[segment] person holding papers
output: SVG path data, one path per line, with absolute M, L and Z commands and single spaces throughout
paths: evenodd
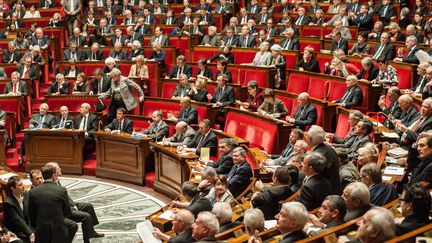
M 109 132 L 118 131 L 121 133 L 127 133 L 132 134 L 133 130 L 133 122 L 127 118 L 125 118 L 126 112 L 127 111 L 123 108 L 118 108 L 116 114 L 116 119 L 115 119 L 109 124 L 104 128 L 105 132 Z
M 153 139 L 157 142 L 157 141 L 161 141 L 163 138 L 168 137 L 169 131 L 168 125 L 162 119 L 162 112 L 159 110 L 157 110 L 153 112 L 152 117 L 153 122 L 150 125 L 150 127 L 140 132 L 140 133 L 145 135 Z
M 285 105 L 282 101 L 275 97 L 275 93 L 272 89 L 268 88 L 263 91 L 264 101 L 258 108 L 257 111 L 260 114 L 265 116 L 269 116 L 278 119 L 287 115 L 288 111 Z
M 53 121 L 53 128 L 64 129 L 69 129 L 73 128 L 74 124 L 73 125 L 73 120 L 72 116 L 69 115 L 69 111 L 67 106 L 61 106 L 60 109 L 60 115 L 54 118 Z
M 39 112 L 32 115 L 32 116 L 29 122 L 29 128 L 50 128 L 54 117 L 50 114 L 47 113 L 49 109 L 49 108 L 47 103 L 42 103 L 39 108 Z

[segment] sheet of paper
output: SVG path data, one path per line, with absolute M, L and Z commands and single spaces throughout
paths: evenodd
M 393 132 L 383 132 L 381 133 L 385 136 L 383 137 L 392 138 L 399 138 L 399 135 L 397 133 Z
M 384 171 L 384 174 L 391 175 L 396 175 L 401 176 L 399 175 L 404 175 L 404 173 L 405 169 L 401 167 L 393 166 L 387 166 Z
M 391 157 L 398 158 L 405 156 L 408 154 L 408 151 L 400 147 L 396 148 L 395 148 L 388 151 L 388 153 Z
M 146 219 L 144 220 L 146 221 L 137 224 L 136 227 L 137 232 L 142 241 L 148 243 L 162 243 L 162 240 L 161 240 L 157 238 L 153 235 L 154 229 L 152 224 L 150 220 Z
M 382 176 L 382 180 L 385 181 L 389 181 L 393 178 L 390 176 Z
M 385 161 L 386 163 L 393 164 L 397 164 L 397 159 L 391 158 L 393 157 L 386 156 Z
M 0 175 L 0 179 L 6 182 L 7 182 L 9 178 L 13 176 L 17 176 L 17 174 L 13 173 L 5 173 L 7 174 Z
M 264 224 L 265 229 L 269 229 L 275 227 L 277 222 L 275 221 L 277 220 L 266 220 Z
M 205 161 L 211 160 L 210 159 L 210 148 L 206 147 L 202 147 L 200 153 L 200 158 Z
M 166 211 L 157 217 L 160 219 L 162 219 L 171 220 L 172 216 L 172 211 L 170 210 L 168 210 Z

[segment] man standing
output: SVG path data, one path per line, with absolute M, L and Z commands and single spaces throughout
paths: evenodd
M 53 243 L 68 242 L 68 233 L 64 218 L 69 217 L 72 213 L 71 208 L 68 202 L 66 189 L 61 187 L 56 184 L 57 180 L 56 169 L 54 166 L 46 166 L 42 168 L 42 174 L 45 181 L 39 186 L 31 190 L 29 194 L 28 214 L 31 222 L 34 222 L 35 230 L 35 242 Z
M 68 0 L 70 1 L 65 1 L 64 8 L 66 15 L 66 19 L 68 26 L 68 30 L 70 34 L 74 28 L 77 27 L 78 22 L 80 19 L 80 14 L 82 6 L 82 1 L 78 0 Z

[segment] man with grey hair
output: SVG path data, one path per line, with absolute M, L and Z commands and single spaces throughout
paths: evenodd
M 201 148 L 209 148 L 210 150 L 210 156 L 217 156 L 217 149 L 218 141 L 217 137 L 213 131 L 211 129 L 211 123 L 209 119 L 204 119 L 199 122 L 199 129 L 192 140 L 188 143 L 186 144 L 187 148 L 183 149 L 186 151 L 190 151 L 198 155 L 202 154 L 201 153 Z
M 417 39 L 415 35 L 411 35 L 406 38 L 405 44 L 407 48 L 407 52 L 405 56 L 403 56 L 403 51 L 400 47 L 397 52 L 398 57 L 393 60 L 396 62 L 402 62 L 406 63 L 419 64 L 419 61 L 416 55 L 415 55 L 420 49 L 417 44 Z
M 242 147 L 238 147 L 233 150 L 233 159 L 234 165 L 231 169 L 227 176 L 228 188 L 232 195 L 236 197 L 243 193 L 250 183 L 250 180 L 253 176 L 252 170 L 249 164 L 246 160 L 246 151 Z
M 330 139 L 331 137 L 332 146 L 335 147 L 339 147 L 344 144 L 348 143 L 350 140 L 352 144 L 354 141 L 355 136 L 352 135 L 354 135 L 356 126 L 359 121 L 363 119 L 363 115 L 360 111 L 356 110 L 351 110 L 348 116 L 349 129 L 345 136 L 346 137 L 338 137 L 336 136 L 332 133 L 327 133 L 325 138 Z
M 353 106 L 361 106 L 363 101 L 363 94 L 362 90 L 358 85 L 358 80 L 356 76 L 354 75 L 350 75 L 346 77 L 346 83 L 347 87 L 342 97 L 333 101 L 332 102 L 337 104 L 342 107 L 349 108 Z
M 328 144 L 324 143 L 325 137 L 325 132 L 323 128 L 316 125 L 312 125 L 308 132 L 308 137 L 309 143 L 312 148 L 312 151 L 322 154 L 325 158 L 326 164 L 322 173 L 322 175 L 330 181 L 332 188 L 332 194 L 340 194 L 340 186 L 339 169 L 338 156 L 335 150 Z
M 376 207 L 369 210 L 362 218 L 357 224 L 358 226 L 357 236 L 361 243 L 371 242 L 385 242 L 395 237 L 395 232 L 396 228 L 394 218 L 392 212 L 387 209 L 379 207 Z
M 4 50 L 2 53 L 2 63 L 17 63 L 20 61 L 21 57 L 21 56 L 17 50 L 16 44 L 14 41 L 10 41 L 8 44 L 8 49 Z
M 345 223 L 346 222 L 356 218 L 360 217 L 368 211 L 373 206 L 369 203 L 370 201 L 370 195 L 368 187 L 364 184 L 360 182 L 354 182 L 345 187 L 343 192 L 342 197 L 345 201 L 347 209 L 347 212 L 344 218 Z
M 259 209 L 254 208 L 250 208 L 250 209 L 245 210 L 244 215 L 243 222 L 245 226 L 247 234 L 251 235 L 255 234 L 256 231 L 260 232 L 264 230 L 265 220 L 263 212 Z
M 281 241 L 279 242 L 285 243 L 294 242 L 306 238 L 307 236 L 302 230 L 307 222 L 309 218 L 307 209 L 301 203 L 297 202 L 288 202 L 283 204 L 282 203 L 282 207 L 279 213 L 275 217 L 277 221 L 276 228 L 280 231 L 281 235 Z
M 100 49 L 100 45 L 96 42 L 92 44 L 90 50 L 86 51 L 85 55 L 85 59 L 88 60 L 95 61 L 99 61 L 104 60 L 104 54 L 102 50 Z
M 174 135 L 168 138 L 163 138 L 163 143 L 164 145 L 168 145 L 174 147 L 181 146 L 185 146 L 192 140 L 195 135 L 193 128 L 189 126 L 186 122 L 182 121 L 181 121 L 177 123 L 175 127 L 175 131 L 176 131 Z
M 399 106 L 398 100 L 401 95 L 402 95 L 401 91 L 398 87 L 394 86 L 393 86 L 388 89 L 387 93 L 387 97 L 390 102 L 390 103 L 387 107 L 386 102 L 386 98 L 383 94 L 380 98 L 378 102 L 378 105 L 382 111 L 386 116 L 385 120 L 383 124 L 387 127 L 391 129 L 395 129 L 393 125 L 388 117 L 389 115 L 395 119 L 400 119 L 402 111 Z
M 208 35 L 205 35 L 202 40 L 201 45 L 217 47 L 220 46 L 221 42 L 220 44 L 221 37 L 216 33 L 217 31 L 217 27 L 215 26 L 209 26 L 208 29 Z
M 140 132 L 140 133 L 144 134 L 157 142 L 157 141 L 161 141 L 163 138 L 168 136 L 169 132 L 169 128 L 168 126 L 162 118 L 163 113 L 159 110 L 155 110 L 152 114 L 152 121 L 153 121 L 148 128 Z
M 306 92 L 304 92 L 299 94 L 297 98 L 298 102 L 298 107 L 297 105 L 296 111 L 293 117 L 287 116 L 286 120 L 290 123 L 299 128 L 306 131 L 306 127 L 309 126 L 314 125 L 317 121 L 317 111 L 315 107 L 312 103 L 310 99 L 310 95 Z
M 428 98 L 423 100 L 421 109 L 420 114 L 421 114 L 411 125 L 407 126 L 401 123 L 396 125 L 397 129 L 402 132 L 401 139 L 400 139 L 402 143 L 409 146 L 414 143 L 417 139 L 418 135 L 422 132 L 427 131 L 432 129 L 432 98 Z
M 174 243 L 193 242 L 192 233 L 192 224 L 194 223 L 195 219 L 193 215 L 189 210 L 184 209 L 180 209 L 173 215 L 172 224 L 172 229 L 176 234 L 176 236 L 172 236 L 165 234 L 155 227 L 154 230 L 153 235 L 158 238 L 165 242 Z
M 19 74 L 17 71 L 13 71 L 11 75 L 11 81 L 7 83 L 6 84 L 3 91 L 3 94 L 8 95 L 14 95 L 23 96 L 27 96 L 27 86 L 25 81 L 20 81 Z M 3 78 L 5 77 L 1 77 L 1 79 Z
M 310 152 L 306 154 L 306 155 L 302 163 L 302 171 L 306 177 L 300 189 L 300 193 L 296 200 L 302 203 L 307 209 L 309 211 L 319 207 L 322 203 L 325 197 L 332 193 L 332 187 L 330 183 L 322 174 L 326 165 L 326 161 L 325 157 L 321 154 L 316 152 Z
M 219 226 L 220 224 L 219 231 L 219 232 L 223 232 L 228 230 L 239 225 L 240 223 L 236 221 L 232 221 L 232 213 L 233 215 L 232 209 L 230 204 L 226 202 L 218 202 L 213 205 L 212 213 L 218 218 Z
M 381 170 L 376 163 L 368 163 L 361 168 L 360 173 L 361 182 L 368 186 L 370 194 L 370 203 L 371 203 L 377 206 L 382 206 L 398 198 L 398 194 L 395 187 L 391 184 L 382 182 L 382 175 Z
M 286 31 L 281 32 L 284 37 L 283 39 L 282 37 L 280 44 L 283 50 L 299 50 L 300 46 L 297 38 L 294 37 L 295 33 L 293 29 L 292 28 L 288 28 L 284 30 Z
M 181 55 L 179 55 L 176 59 L 176 64 L 173 68 L 169 75 L 164 78 L 172 78 L 170 79 L 176 78 L 180 79 L 181 74 L 186 74 L 189 79 L 192 75 L 192 70 L 191 66 L 185 63 L 186 59 L 185 56 Z
M 427 71 L 428 69 L 431 65 L 427 62 L 421 62 L 417 67 L 417 71 L 418 77 L 417 84 L 413 87 L 409 89 L 404 90 L 401 92 L 414 95 L 416 97 L 421 97 L 421 93 L 422 94 L 426 84 L 430 81 L 431 81 L 430 76 L 431 75 L 427 75 Z M 432 74 L 432 69 L 431 72 Z
M 401 125 L 399 124 L 403 124 L 405 126 L 409 126 L 416 120 L 417 120 L 420 115 L 420 113 L 418 109 L 414 104 L 414 102 L 411 96 L 407 94 L 402 94 L 398 99 L 399 106 L 401 109 L 401 115 L 399 119 L 393 119 L 389 117 L 389 119 L 393 124 L 396 127 Z
M 129 26 L 126 28 L 126 32 L 125 45 L 129 46 L 127 47 L 131 47 L 134 45 L 133 43 L 134 41 L 138 41 L 142 44 L 140 45 L 144 45 L 144 37 L 142 34 L 138 33 L 135 32 L 133 26 Z
M 218 243 L 223 241 L 218 241 L 215 239 L 215 235 L 219 232 L 219 224 L 218 220 L 216 216 L 210 212 L 206 211 L 207 212 L 203 212 L 199 213 L 197 218 L 196 218 L 195 222 L 192 226 L 192 236 L 196 241 L 197 242 L 205 243 L 206 242 L 214 242 Z

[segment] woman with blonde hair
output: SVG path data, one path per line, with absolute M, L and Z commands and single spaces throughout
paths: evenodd
M 56 12 L 57 13 L 54 13 L 52 18 L 50 20 L 48 24 L 48 26 L 53 27 L 62 27 L 63 25 L 63 24 L 60 13 Z
M 77 75 L 76 80 L 74 83 L 74 85 L 72 93 L 74 95 L 88 95 L 89 91 L 88 83 L 87 80 L 87 76 L 83 73 L 82 72 Z
M 302 60 L 295 65 L 294 69 L 302 71 L 306 71 L 319 73 L 320 71 L 319 63 L 318 62 L 315 57 L 315 52 L 314 48 L 310 46 L 306 46 L 304 49 L 303 56 Z
M 198 102 L 208 102 L 208 98 L 207 97 L 208 91 L 206 88 L 206 82 L 207 84 L 206 78 L 200 75 L 199 75 L 195 83 L 191 88 L 189 92 L 189 95 L 190 99 Z
M 128 77 L 138 77 L 142 79 L 147 79 L 149 78 L 149 74 L 147 65 L 145 65 L 145 59 L 143 55 L 140 55 L 136 57 L 135 62 L 136 63 L 131 66 L 130 71 Z

